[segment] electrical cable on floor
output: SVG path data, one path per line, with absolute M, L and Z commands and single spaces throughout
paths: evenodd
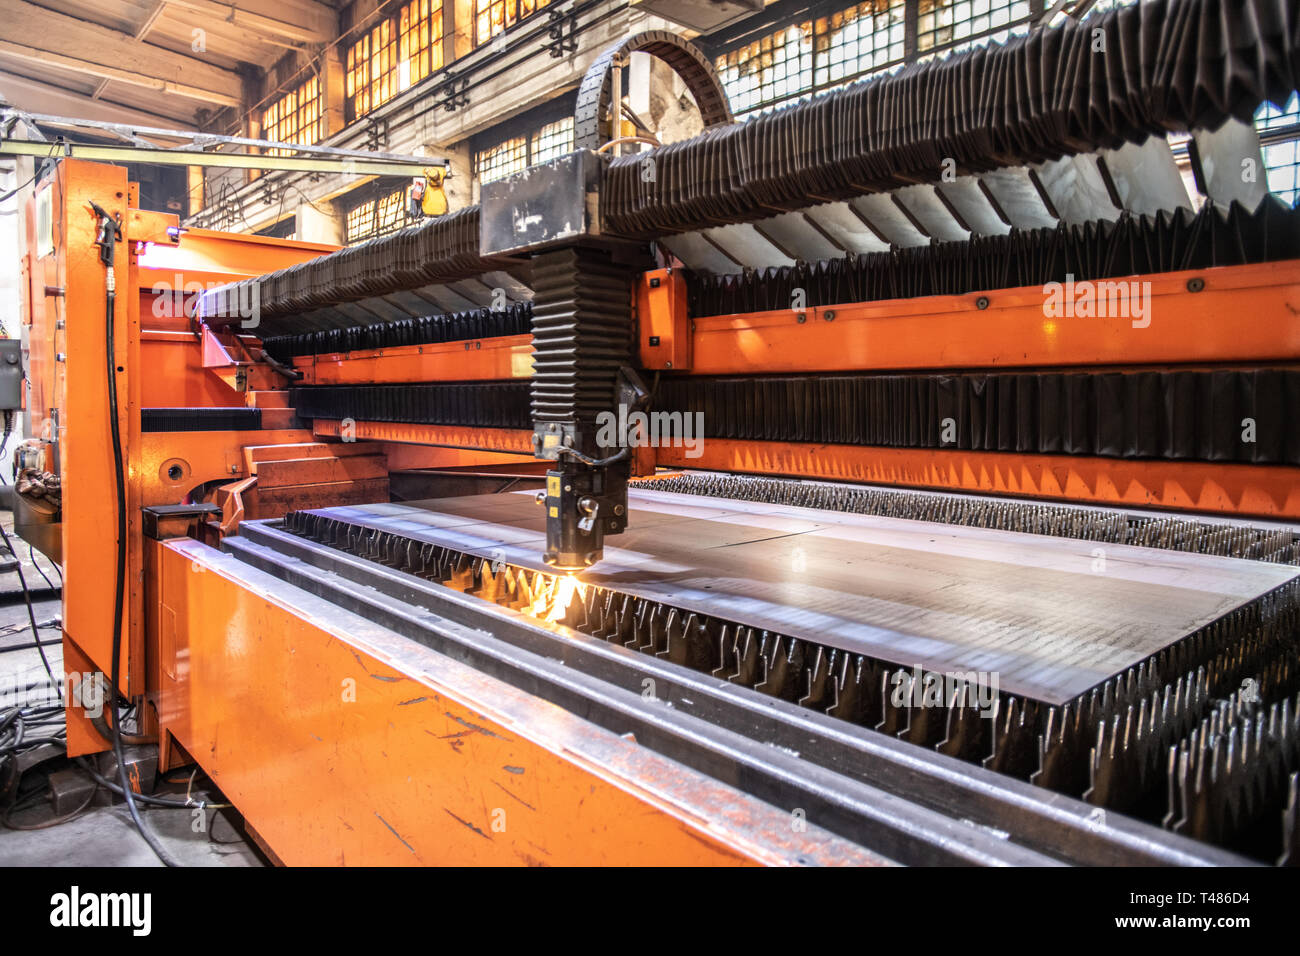
M 61 571 L 60 574 L 61 583 L 56 587 L 37 562 L 34 556 L 34 547 L 29 542 L 29 562 L 33 565 L 52 591 L 60 591 L 62 586 Z
M 194 800 L 188 794 L 185 800 L 167 798 L 135 793 L 133 798 L 153 806 L 178 809 L 226 809 L 234 806 L 229 803 L 215 803 L 199 800 Z M 75 761 L 95 782 L 119 796 L 123 796 L 121 787 L 102 775 L 83 757 Z
M 87 798 L 77 808 L 62 816 L 32 824 L 15 823 L 11 818 L 12 813 L 19 808 L 15 805 L 6 809 L 0 817 L 0 823 L 11 830 L 28 831 L 47 829 L 68 822 L 82 814 L 93 802 L 99 790 L 98 785 L 91 788 Z
M 17 563 L 15 569 L 18 575 L 23 592 L 33 639 L 50 682 L 54 686 L 60 700 L 63 699 L 61 682 L 55 678 L 54 674 L 40 637 L 39 628 L 36 622 L 30 591 L 21 567 L 21 562 L 9 537 L 1 524 L 0 533 L 6 547 Z
M 50 744 L 66 746 L 66 741 L 59 737 L 38 737 L 36 738 L 25 738 L 18 744 L 7 747 L 0 747 L 0 754 L 6 754 Z
M 33 642 L 9 645 L 0 647 L 0 654 L 15 652 L 25 650 L 35 649 L 44 645 Z M 54 623 L 47 623 L 39 625 L 40 629 L 52 629 L 61 630 L 61 625 Z M 6 631 L 0 635 L 0 637 L 6 637 L 19 632 L 15 631 Z M 23 624 L 23 630 L 28 629 L 29 625 Z
M 48 706 L 13 706 L 0 711 L 0 765 L 17 759 L 19 754 L 29 754 L 43 747 L 52 746 L 60 749 L 45 755 L 36 754 L 32 767 L 66 753 L 66 727 L 61 719 L 62 705 Z M 12 814 L 39 803 L 40 791 L 23 795 L 21 791 L 24 774 L 16 773 L 0 791 L 6 805 L 0 813 L 0 824 L 13 829 L 42 829 L 70 819 L 86 807 L 88 802 L 72 814 L 55 821 L 45 821 L 38 825 L 14 824 L 11 819 Z
M 122 620 L 126 582 L 127 530 L 127 510 L 125 476 L 120 429 L 115 356 L 115 277 L 114 266 L 116 242 L 121 239 L 121 226 L 103 209 L 92 201 L 90 207 L 99 220 L 100 230 L 97 242 L 100 248 L 100 259 L 106 268 L 105 293 L 105 340 L 110 432 L 114 462 L 114 488 L 116 500 L 116 545 L 115 596 L 112 626 L 111 673 L 108 691 L 109 711 L 112 716 L 112 740 L 122 794 L 130 815 L 141 835 L 164 865 L 174 867 L 180 865 L 165 849 L 143 821 L 127 773 L 120 719 L 116 702 L 121 676 Z

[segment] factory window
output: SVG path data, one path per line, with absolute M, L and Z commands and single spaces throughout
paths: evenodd
M 530 165 L 548 161 L 573 151 L 574 145 L 574 121 L 572 115 L 557 121 L 547 124 L 531 136 L 528 161 Z
M 791 25 L 720 57 L 716 65 L 734 113 L 741 116 L 756 109 L 785 101 L 812 91 L 813 74 L 812 53 L 812 21 Z
M 375 231 L 375 202 L 371 200 L 354 207 L 347 213 L 345 225 L 347 242 L 352 243 L 373 236 Z
M 720 41 L 715 63 L 735 114 L 740 117 L 838 87 L 911 60 L 915 60 L 1028 31 L 1034 0 L 868 0 L 846 6 L 836 13 L 796 21 L 753 41 L 740 32 L 735 35 L 741 44 L 729 50 L 725 41 Z M 909 59 L 906 54 L 905 35 L 908 23 L 915 23 L 918 49 Z
M 491 148 L 478 152 L 475 157 L 475 174 L 481 184 L 501 179 L 528 166 L 527 151 L 528 140 L 524 137 L 516 137 L 507 140 Z
M 549 161 L 574 150 L 574 122 L 572 116 L 566 116 L 535 129 L 531 134 L 514 136 L 475 152 L 475 174 L 481 184 L 504 178 L 529 166 Z M 526 118 L 512 124 L 512 131 L 518 131 L 521 125 L 527 130 L 529 124 Z
M 403 90 L 415 84 L 443 66 L 443 0 L 414 0 L 401 8 L 399 20 L 399 82 Z
M 263 114 L 262 125 L 262 138 L 282 142 L 309 145 L 318 143 L 322 137 L 321 123 L 322 117 L 319 79 L 313 76 L 300 86 L 276 100 Z M 291 150 L 269 149 L 269 155 L 293 155 Z
M 965 49 L 990 39 L 1004 40 L 1010 35 L 1027 32 L 1031 13 L 1029 0 L 918 0 L 917 49 L 922 54 L 941 50 L 948 52 Z
M 374 27 L 348 50 L 345 77 L 345 91 L 350 122 L 365 115 L 387 102 L 398 92 L 397 60 L 397 42 L 392 20 L 385 19 Z
M 1256 113 L 1255 124 L 1261 136 L 1268 190 L 1289 205 L 1295 205 L 1300 198 L 1300 96 L 1293 94 L 1284 108 L 1280 109 L 1266 102 Z
M 375 228 L 376 234 L 385 234 L 396 230 L 404 224 L 405 217 L 406 187 L 377 199 Z
M 346 243 L 351 244 L 393 232 L 406 225 L 406 186 L 377 197 L 367 198 L 347 211 L 345 219 Z
M 551 0 L 475 0 L 474 45 L 479 46 L 487 42 L 519 21 L 547 5 Z
M 905 0 L 874 0 L 870 2 L 859 3 L 831 16 L 819 19 L 814 26 L 815 67 L 814 84 L 819 90 L 903 61 L 904 56 Z

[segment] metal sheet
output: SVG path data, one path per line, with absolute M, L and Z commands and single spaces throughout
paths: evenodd
M 984 671 L 1006 692 L 1059 705 L 1296 576 L 1296 569 L 1231 559 L 1015 533 L 634 489 L 629 494 L 631 522 L 628 532 L 607 542 L 604 562 L 579 576 L 584 581 L 728 620 L 850 650 L 903 666 L 946 672 Z M 541 571 L 545 519 L 529 491 L 525 493 L 328 509 L 318 513 Z

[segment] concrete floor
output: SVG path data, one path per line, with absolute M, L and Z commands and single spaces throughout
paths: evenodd
M 101 789 L 94 805 L 68 822 L 44 830 L 16 831 L 0 825 L 0 866 L 158 866 L 162 865 L 136 830 L 123 803 L 108 805 L 108 794 Z M 168 851 L 185 866 L 265 866 L 262 855 L 242 837 L 225 811 L 206 811 L 195 833 L 196 819 L 190 809 L 142 808 L 142 817 Z M 6 648 L 32 643 L 29 619 L 16 572 L 0 573 L 0 708 L 13 705 L 18 694 L 25 700 L 39 702 L 50 694 L 48 680 L 37 649 L 31 648 L 6 652 Z M 46 653 L 56 677 L 61 676 L 61 632 L 56 624 L 62 608 L 28 558 L 25 546 L 16 541 L 30 589 L 45 588 L 45 594 L 33 603 L 37 625 L 42 625 L 41 640 L 48 643 Z M 13 815 L 16 823 L 36 822 L 52 816 L 50 804 L 43 802 Z M 48 561 L 38 554 L 35 560 L 56 585 L 59 578 Z M 32 779 L 46 769 L 68 765 L 61 757 L 28 772 Z M 186 786 L 165 785 L 159 792 L 183 798 Z M 0 517 L 12 539 L 11 515 L 4 511 Z

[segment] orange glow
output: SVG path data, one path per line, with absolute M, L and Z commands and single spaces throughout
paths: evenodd
M 530 614 L 551 623 L 559 623 L 564 617 L 575 596 L 580 599 L 585 597 L 587 587 L 572 574 L 567 574 L 561 577 L 548 578 L 548 583 L 538 591 L 532 604 L 528 609 Z

